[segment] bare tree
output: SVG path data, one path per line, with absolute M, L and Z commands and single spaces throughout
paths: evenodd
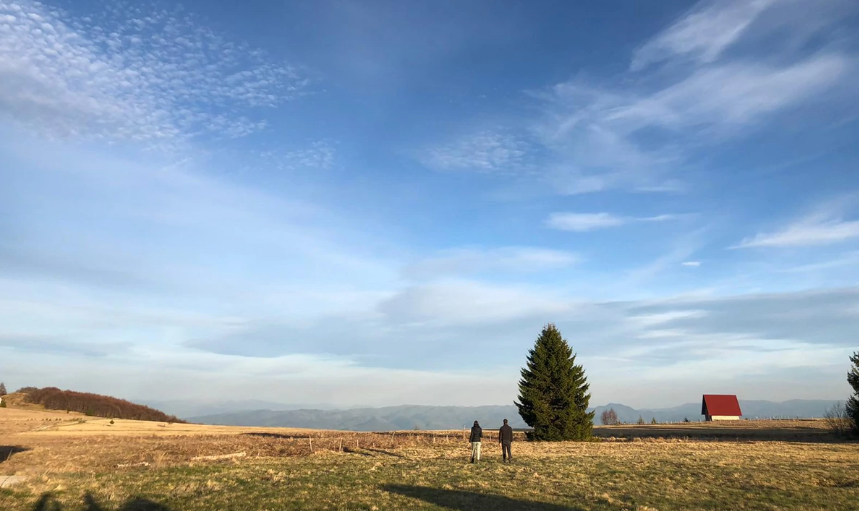
M 837 401 L 832 407 L 825 411 L 824 418 L 828 429 L 838 436 L 847 436 L 852 430 L 854 424 L 843 403 Z
M 601 417 L 601 423 L 604 425 L 614 425 L 618 424 L 617 413 L 611 408 L 602 412 Z

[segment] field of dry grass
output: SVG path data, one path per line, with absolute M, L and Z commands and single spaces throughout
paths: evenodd
M 514 463 L 502 465 L 496 443 L 484 442 L 484 459 L 477 466 L 466 463 L 469 449 L 460 432 L 407 432 L 379 434 L 266 428 L 243 428 L 116 421 L 34 410 L 0 409 L 0 486 L 9 475 L 21 481 L 0 490 L 0 509 L 13 511 L 136 510 L 179 511 L 213 509 L 459 509 L 463 510 L 530 509 L 540 511 L 625 509 L 632 510 L 741 509 L 857 509 L 859 501 L 859 443 L 836 441 L 815 421 L 742 422 L 716 425 L 698 424 L 597 427 L 600 441 L 585 443 L 514 443 Z

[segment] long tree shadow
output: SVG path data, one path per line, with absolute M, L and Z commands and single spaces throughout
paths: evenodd
M 389 492 L 420 500 L 446 508 L 465 511 L 494 511 L 498 510 L 523 511 L 584 511 L 584 508 L 515 499 L 499 495 L 495 495 L 459 490 L 449 490 L 418 486 L 396 485 L 382 485 L 382 489 Z
M 259 432 L 247 432 L 242 435 L 248 436 L 252 436 L 268 438 L 285 439 L 283 440 L 302 439 L 306 439 L 311 437 L 307 434 L 283 434 L 279 433 Z
M 365 448 L 363 449 L 372 453 L 394 457 L 401 458 L 406 457 L 402 454 L 386 450 L 374 448 Z
M 645 425 L 641 426 L 631 425 L 603 426 L 594 429 L 594 436 L 604 438 L 613 437 L 629 439 L 642 438 L 682 439 L 695 441 L 710 442 L 726 441 L 731 442 L 769 442 L 830 443 L 838 443 L 851 442 L 850 438 L 839 437 L 827 429 L 816 427 L 814 422 L 808 421 L 809 426 L 777 425 L 768 428 L 754 427 L 754 422 L 744 425 L 744 421 L 738 424 L 720 425 L 703 425 L 699 423 L 670 425 Z
M 173 511 L 168 507 L 145 498 L 133 498 L 126 501 L 117 511 Z M 55 499 L 51 493 L 44 493 L 39 499 L 33 507 L 33 511 L 63 511 L 62 505 Z M 83 498 L 84 511 L 107 511 L 94 498 L 90 493 L 86 493 Z
M 24 447 L 20 446 L 0 445 L 0 463 L 7 461 L 14 454 L 15 454 L 31 450 L 31 449 Z

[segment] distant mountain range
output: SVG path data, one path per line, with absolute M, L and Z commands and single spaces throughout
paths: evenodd
M 525 427 L 514 405 L 467 407 L 405 405 L 401 406 L 378 408 L 362 408 L 346 410 L 286 410 L 282 411 L 262 410 L 234 412 L 190 418 L 190 422 L 225 425 L 288 427 L 364 431 L 384 431 L 422 429 L 456 429 L 471 426 L 474 420 L 478 420 L 487 427 L 500 426 L 504 418 L 508 418 L 512 427 Z
M 384 431 L 420 429 L 456 429 L 470 426 L 476 419 L 486 428 L 498 427 L 506 417 L 514 428 L 526 428 L 514 405 L 505 405 L 470 407 L 406 405 L 402 406 L 375 408 L 358 408 L 346 410 L 297 409 L 264 409 L 237 411 L 186 417 L 190 422 L 221 425 L 289 427 L 363 431 Z M 745 418 L 803 418 L 820 417 L 837 401 L 821 400 L 792 400 L 779 403 L 767 401 L 739 401 Z M 702 420 L 700 403 L 689 403 L 672 408 L 639 410 L 625 405 L 613 403 L 595 408 L 597 425 L 603 410 L 613 408 L 621 422 L 634 423 L 641 417 L 648 423 L 654 418 L 660 422 L 679 422 L 687 418 L 691 421 Z
M 146 405 L 183 418 L 188 417 L 227 414 L 233 412 L 242 412 L 250 410 L 268 410 L 279 411 L 304 409 L 323 410 L 333 410 L 338 408 L 332 405 L 319 403 L 287 404 L 277 402 L 260 400 L 210 401 L 186 400 L 149 400 L 143 399 L 138 401 Z

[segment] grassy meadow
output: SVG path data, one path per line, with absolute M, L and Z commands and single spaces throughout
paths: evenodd
M 9 475 L 21 480 L 0 490 L 0 509 L 13 511 L 250 510 L 328 509 L 355 510 L 413 509 L 496 510 L 502 509 L 547 511 L 576 510 L 804 509 L 853 510 L 859 506 L 859 443 L 833 440 L 818 421 L 748 422 L 720 425 L 707 424 L 597 427 L 597 441 L 585 443 L 514 443 L 514 462 L 502 464 L 498 445 L 485 440 L 480 464 L 468 464 L 469 447 L 459 432 L 407 432 L 379 434 L 261 428 L 234 428 L 103 420 L 56 413 L 0 409 L 0 486 Z

